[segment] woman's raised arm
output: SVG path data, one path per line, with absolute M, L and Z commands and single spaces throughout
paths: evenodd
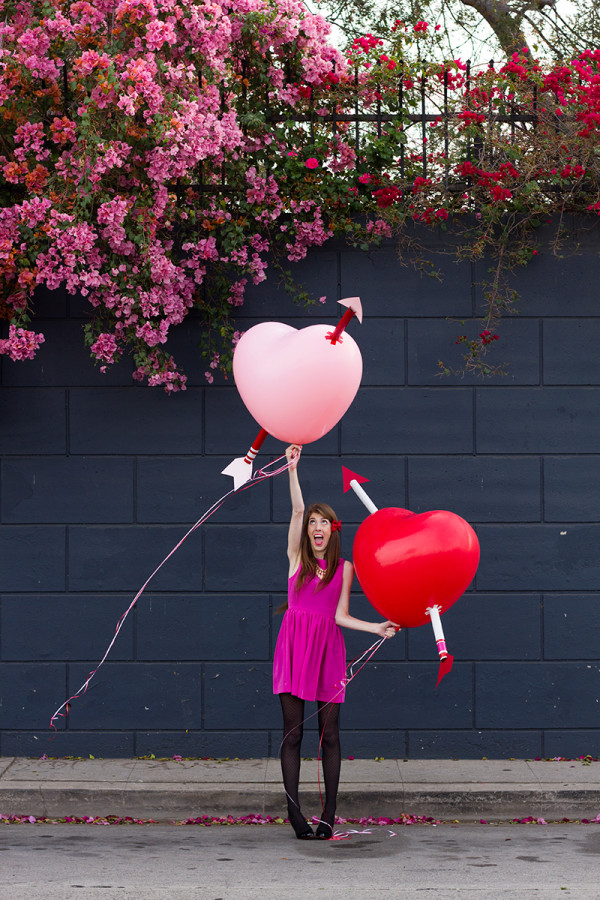
M 297 467 L 301 452 L 301 446 L 293 444 L 286 449 L 286 458 L 290 464 L 289 473 L 289 480 L 291 504 L 292 508 L 288 536 L 288 547 L 287 552 L 290 565 L 290 577 L 297 568 L 300 556 L 300 545 L 304 513 L 304 503 L 297 472 Z

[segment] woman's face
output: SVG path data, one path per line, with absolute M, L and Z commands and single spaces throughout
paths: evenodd
M 318 513 L 313 513 L 308 521 L 307 531 L 313 554 L 318 558 L 323 558 L 331 536 L 331 524 L 330 520 Z

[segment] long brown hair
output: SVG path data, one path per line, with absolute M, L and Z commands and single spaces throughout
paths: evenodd
M 317 559 L 313 553 L 308 533 L 308 525 L 311 518 L 315 515 L 328 519 L 332 523 L 337 519 L 332 507 L 324 503 L 313 503 L 307 509 L 304 518 L 300 543 L 300 569 L 294 590 L 299 591 L 302 586 L 315 575 L 318 567 Z M 340 557 L 340 536 L 339 531 L 332 531 L 325 553 L 324 561 L 328 564 L 325 573 L 318 586 L 317 590 L 323 587 L 331 581 L 335 575 Z M 288 606 L 287 600 L 275 612 L 282 613 L 287 610 Z

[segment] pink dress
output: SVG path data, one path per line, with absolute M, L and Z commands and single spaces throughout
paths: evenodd
M 344 560 L 340 559 L 335 573 L 330 583 L 322 587 L 320 579 L 314 576 L 296 592 L 296 584 L 301 568 L 288 580 L 288 608 L 285 612 L 275 648 L 273 668 L 273 693 L 290 693 L 302 699 L 341 703 L 345 698 L 346 652 L 341 629 L 335 624 L 335 615 L 342 588 Z M 325 561 L 317 560 L 318 564 L 325 568 Z

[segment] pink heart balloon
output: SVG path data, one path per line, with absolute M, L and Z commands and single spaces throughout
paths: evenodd
M 333 428 L 349 407 L 357 392 L 362 376 L 362 357 L 357 344 L 346 331 L 341 342 L 332 343 L 325 337 L 334 330 L 330 325 L 313 325 L 299 330 L 283 323 L 266 322 L 256 325 L 243 334 L 234 351 L 233 369 L 236 386 L 247 409 L 264 430 L 285 443 L 307 444 L 317 440 Z

